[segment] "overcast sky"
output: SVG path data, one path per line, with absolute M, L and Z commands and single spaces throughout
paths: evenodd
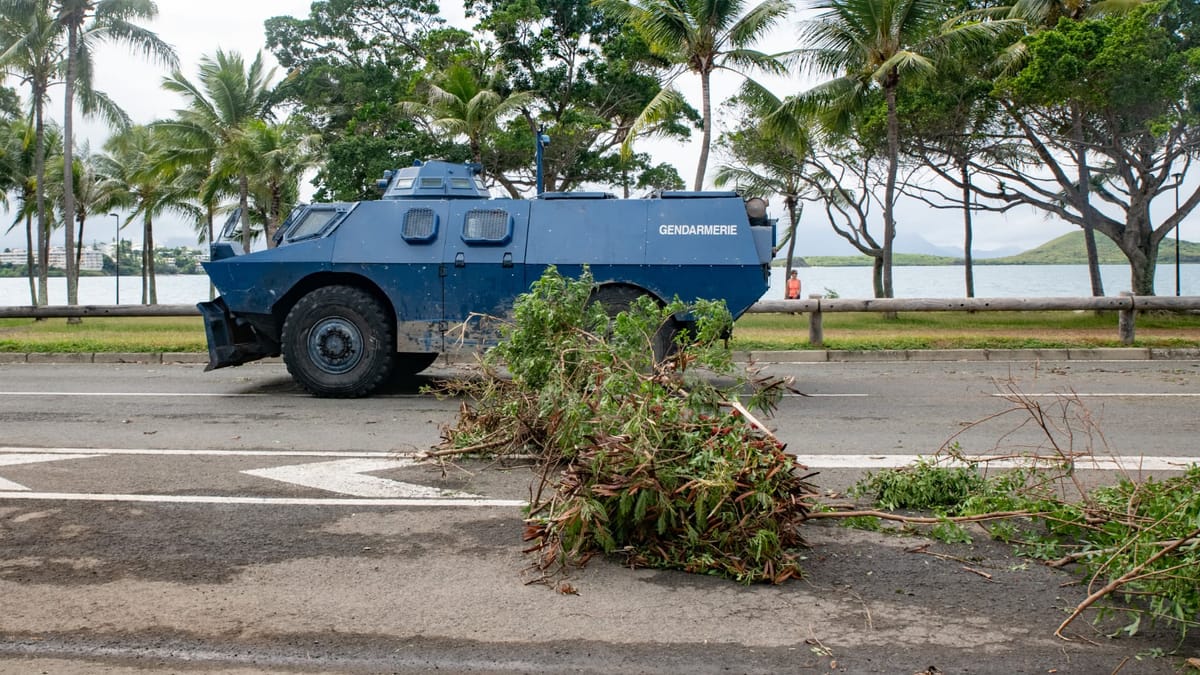
M 312 0 L 158 0 L 159 17 L 146 25 L 176 48 L 184 74 L 194 79 L 200 56 L 213 54 L 217 48 L 241 52 L 249 61 L 259 49 L 273 66 L 275 61 L 264 48 L 263 20 L 278 15 L 306 17 Z M 128 112 L 137 124 L 168 116 L 183 104 L 178 97 L 161 89 L 160 83 L 167 70 L 160 65 L 151 64 L 119 47 L 104 47 L 97 56 L 96 84 Z M 1032 247 L 1073 229 L 1029 211 L 1007 217 L 982 217 L 975 235 L 975 250 L 996 249 L 1007 246 Z M 957 246 L 962 239 L 960 219 L 954 212 L 938 211 L 906 204 L 899 209 L 899 225 L 902 235 L 916 234 L 936 245 Z M 797 255 L 850 252 L 819 218 L 818 209 L 810 205 L 801 229 Z M 694 172 L 699 150 L 694 143 L 687 146 L 672 145 L 646 146 L 659 160 L 673 163 L 688 184 Z M 169 221 L 156 223 L 156 240 L 164 245 L 194 244 L 195 238 L 189 225 Z M 114 235 L 111 219 L 101 217 L 90 221 L 83 241 L 111 241 Z M 90 141 L 93 150 L 98 151 L 108 133 L 102 125 L 81 119 L 78 137 Z M 775 33 L 763 49 L 771 51 L 789 49 L 795 23 L 791 21 Z M 12 218 L 4 218 L 0 233 L 0 247 L 24 247 L 23 231 L 2 235 Z M 731 94 L 737 82 L 728 79 L 718 80 L 715 101 Z M 781 95 L 797 92 L 801 84 L 780 82 Z M 51 117 L 61 121 L 61 98 L 52 103 Z M 686 94 L 698 86 L 687 75 L 680 83 Z M 454 4 L 449 15 L 461 17 L 460 0 L 448 0 Z M 1200 230 L 1193 234 L 1185 224 L 1182 237 L 1194 240 L 1200 237 Z M 711 158 L 708 174 L 711 181 L 718 158 Z M 140 240 L 131 230 L 123 230 L 122 237 Z M 302 186 L 302 192 L 311 193 L 311 187 Z M 61 232 L 54 239 L 60 246 Z

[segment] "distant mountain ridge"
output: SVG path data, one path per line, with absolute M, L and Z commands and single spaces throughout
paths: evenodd
M 974 258 L 974 265 L 1000 265 L 1086 264 L 1087 260 L 1083 231 L 1068 233 L 1034 248 L 1014 255 L 990 258 Z M 924 253 L 895 253 L 893 257 L 894 266 L 962 265 L 964 261 L 961 255 L 932 255 Z M 868 256 L 807 256 L 797 259 L 797 265 L 819 267 L 852 266 L 870 266 L 873 260 Z M 1113 264 L 1126 265 L 1128 261 L 1114 242 L 1099 234 L 1096 239 L 1099 264 Z M 1200 244 L 1183 240 L 1180 245 L 1180 263 L 1200 263 Z M 1160 244 L 1158 260 L 1159 265 L 1173 264 L 1175 260 L 1175 239 L 1166 239 Z

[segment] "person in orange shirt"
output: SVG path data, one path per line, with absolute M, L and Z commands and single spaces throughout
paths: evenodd
M 792 270 L 787 281 L 786 290 L 786 299 L 800 299 L 801 287 L 801 283 L 798 277 L 798 273 L 796 270 Z

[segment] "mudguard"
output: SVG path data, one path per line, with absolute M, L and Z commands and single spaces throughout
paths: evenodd
M 267 357 L 279 355 L 278 345 L 268 340 L 263 340 L 249 323 L 233 315 L 222 298 L 218 297 L 214 301 L 198 303 L 197 307 L 203 317 L 209 350 L 210 361 L 204 372 L 220 368 L 239 365 Z

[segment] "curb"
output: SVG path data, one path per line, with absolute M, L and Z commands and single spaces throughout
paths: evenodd
M 1070 348 L 1066 349 L 1020 349 L 1002 350 L 980 349 L 880 350 L 872 351 L 838 350 L 734 351 L 734 360 L 740 362 L 795 364 L 827 363 L 918 362 L 958 362 L 1101 361 L 1194 360 L 1200 360 L 1200 348 Z M 107 364 L 204 365 L 208 363 L 208 355 L 200 352 L 132 353 L 34 353 L 0 352 L 0 364 Z M 474 353 L 440 356 L 435 364 L 444 366 L 468 364 L 477 362 Z M 283 363 L 281 358 L 273 357 L 257 361 L 261 363 Z

